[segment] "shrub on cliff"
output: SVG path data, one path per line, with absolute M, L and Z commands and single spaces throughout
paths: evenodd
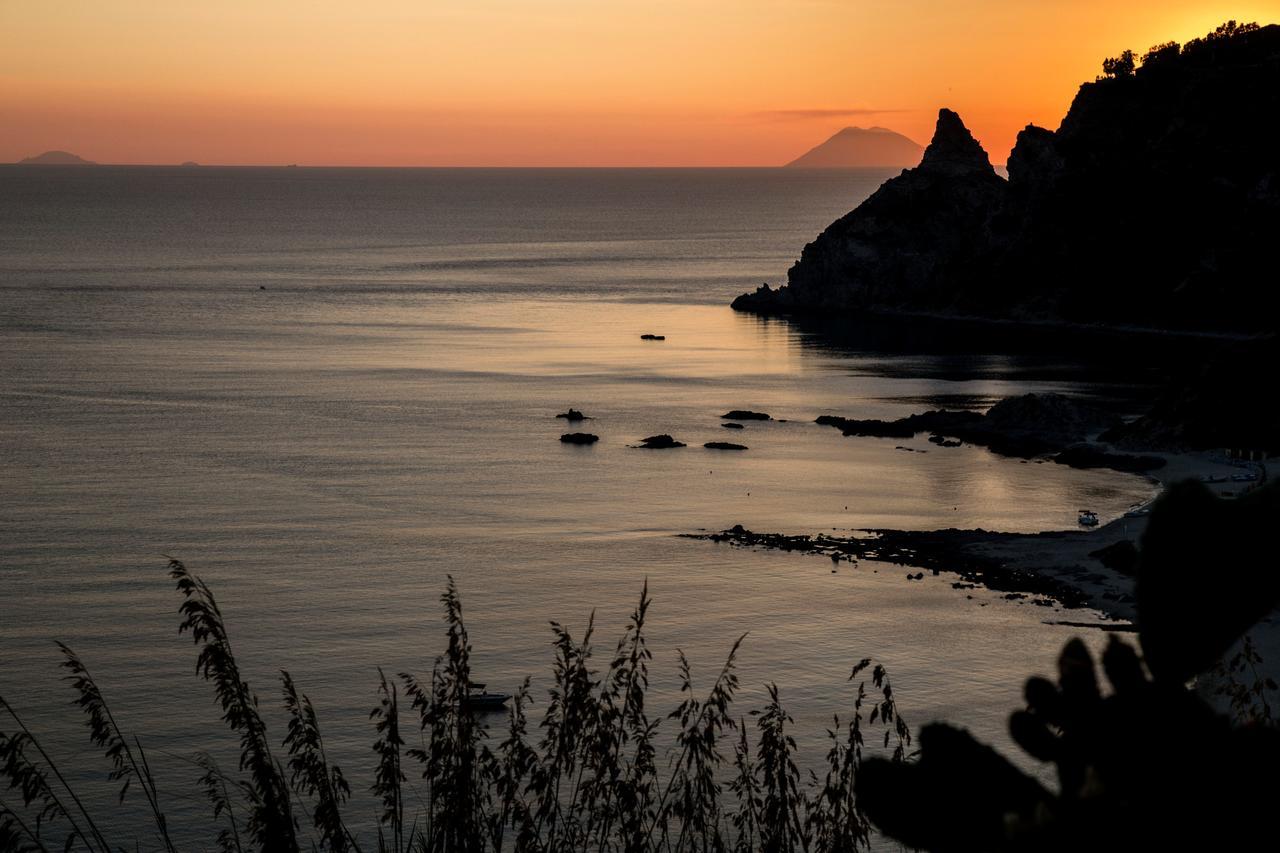
M 1109 78 L 1117 79 L 1133 77 L 1135 69 L 1135 58 L 1133 50 L 1124 50 L 1119 57 L 1108 58 L 1104 60 L 1102 64 L 1104 75 Z

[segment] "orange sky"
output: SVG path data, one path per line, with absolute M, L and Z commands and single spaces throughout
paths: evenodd
M 1056 127 L 1080 82 L 1095 77 L 1104 56 L 1170 39 L 1187 40 L 1228 19 L 1280 21 L 1280 2 L 1195 0 L 607 0 L 172 0 L 0 0 L 0 163 L 52 149 L 67 149 L 98 162 L 357 165 L 772 165 L 791 159 L 844 125 L 884 125 L 927 143 L 938 106 L 955 108 L 1000 164 L 1026 122 Z

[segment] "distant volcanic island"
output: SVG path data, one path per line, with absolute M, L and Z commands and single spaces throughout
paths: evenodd
M 882 167 L 907 168 L 919 165 L 924 150 L 922 146 L 900 133 L 881 127 L 864 128 L 846 127 L 836 133 L 824 142 L 787 164 L 787 168 L 837 168 Z
M 51 150 L 34 156 L 25 158 L 17 163 L 21 165 L 56 165 L 60 166 L 73 165 L 82 165 L 86 166 L 97 165 L 94 161 L 86 160 L 73 153 L 61 150 Z
M 805 247 L 781 288 L 766 285 L 733 301 L 734 309 L 764 314 L 892 313 L 1203 332 L 1264 333 L 1276 331 L 1280 310 L 1280 288 L 1275 287 L 1275 245 L 1280 222 L 1280 26 L 1229 25 L 1185 45 L 1163 44 L 1136 58 L 1130 51 L 1103 63 L 1104 75 L 1082 86 L 1056 132 L 1029 124 L 1019 135 L 1008 160 L 1008 180 L 997 174 L 984 150 L 954 111 L 941 109 L 933 138 L 919 164 L 887 182 L 857 208 L 836 221 Z M 810 163 L 831 141 L 797 161 Z

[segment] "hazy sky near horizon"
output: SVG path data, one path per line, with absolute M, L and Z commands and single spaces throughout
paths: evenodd
M 774 165 L 791 159 L 845 125 L 885 126 L 927 144 L 939 106 L 955 108 L 998 163 L 1003 163 L 1018 130 L 1030 122 L 1056 128 L 1080 83 L 1095 78 L 1104 56 L 1201 35 L 1226 19 L 1280 21 L 1280 2 L 1196 0 L 691 0 L 366 0 L 360 3 L 325 0 L 96 0 L 0 0 L 0 163 L 52 149 L 66 149 L 98 162 L 356 165 Z

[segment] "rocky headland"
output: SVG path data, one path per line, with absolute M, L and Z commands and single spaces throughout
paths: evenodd
M 1275 331 L 1280 292 L 1268 284 L 1274 275 L 1273 239 L 1280 227 L 1280 26 L 1226 26 L 1185 46 L 1161 44 L 1136 61 L 1131 54 L 1104 63 L 1105 75 L 1082 86 L 1057 131 L 1028 125 L 1008 157 L 1008 179 L 1001 177 L 957 114 L 944 108 L 920 165 L 888 181 L 856 209 L 835 222 L 804 248 L 780 289 L 766 285 L 733 301 L 736 309 L 768 314 L 838 311 L 908 313 L 1175 330 L 1241 333 Z

